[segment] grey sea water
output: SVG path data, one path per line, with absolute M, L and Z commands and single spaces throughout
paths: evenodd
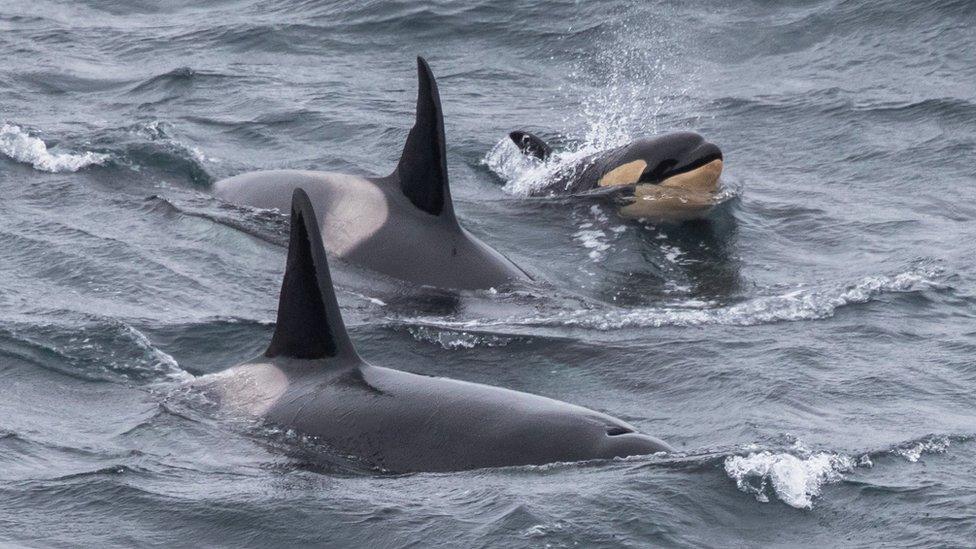
M 28 546 L 406 546 L 481 547 L 972 546 L 976 537 L 976 48 L 976 4 L 968 1 L 614 2 L 472 2 L 220 0 L 201 2 L 1 0 L 0 10 L 0 542 Z M 221 204 L 209 194 L 213 180 L 258 168 L 307 168 L 381 174 L 391 171 L 413 118 L 417 54 L 426 56 L 440 80 L 455 208 L 467 228 L 544 280 L 529 290 L 464 295 L 380 293 L 357 284 L 357 272 L 339 266 L 340 299 L 361 355 L 376 364 L 514 388 L 577 403 L 620 417 L 680 448 L 677 456 L 438 474 L 391 475 L 318 461 L 317 442 L 214 414 L 183 385 L 262 351 L 272 331 L 288 230 L 285 215 Z M 501 139 L 515 128 L 534 130 L 570 156 L 667 131 L 696 130 L 724 149 L 726 201 L 704 221 L 671 227 L 624 221 L 604 203 L 527 198 L 528 187 L 545 174 L 514 161 Z

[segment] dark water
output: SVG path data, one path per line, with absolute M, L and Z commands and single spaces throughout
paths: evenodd
M 153 2 L 6 0 L 0 3 L 0 522 L 0 542 L 29 545 L 624 546 L 971 546 L 976 538 L 976 63 L 976 4 L 967 1 L 653 2 L 331 2 L 260 0 Z M 392 169 L 412 118 L 416 54 L 426 55 L 440 79 L 456 208 L 466 227 L 547 281 L 527 290 L 460 296 L 388 296 L 344 284 L 340 297 L 362 354 L 373 363 L 525 390 L 607 411 L 681 448 L 679 457 L 405 476 L 323 467 L 306 457 L 312 443 L 210 414 L 182 384 L 261 352 L 271 332 L 285 251 L 285 217 L 221 204 L 208 194 L 211 181 L 247 170 L 290 167 L 385 174 Z M 537 131 L 572 151 L 603 147 L 631 138 L 680 129 L 699 131 L 725 150 L 728 199 L 706 222 L 660 228 L 621 220 L 606 205 L 522 198 L 520 188 L 533 176 L 503 162 L 495 143 L 517 126 Z

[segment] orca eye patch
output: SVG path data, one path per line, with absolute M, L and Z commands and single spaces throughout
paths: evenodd
M 664 175 L 677 165 L 678 161 L 675 159 L 667 159 L 662 161 L 653 168 L 653 170 L 644 173 L 640 179 L 640 182 L 657 182 L 664 178 Z

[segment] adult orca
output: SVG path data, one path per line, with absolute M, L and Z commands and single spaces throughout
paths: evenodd
M 281 291 L 275 332 L 266 351 L 253 360 L 199 380 L 211 389 L 221 406 L 318 439 L 342 455 L 354 456 L 372 467 L 394 472 L 445 471 L 613 458 L 673 451 L 669 445 L 653 437 L 637 433 L 633 427 L 608 415 L 540 396 L 480 384 L 404 372 L 370 364 L 361 359 L 348 336 L 337 304 L 317 219 L 310 198 L 301 188 L 293 192 L 289 249 Z
M 574 195 L 613 194 L 623 199 L 626 204 L 619 210 L 623 216 L 635 218 L 640 217 L 682 219 L 699 217 L 713 207 L 723 165 L 723 155 L 719 148 L 694 132 L 677 132 L 652 138 L 639 139 L 619 147 L 591 155 L 559 167 L 545 185 L 533 189 L 533 195 Z M 528 132 L 519 130 L 510 133 L 509 138 L 524 155 L 546 161 L 553 155 L 552 148 L 540 138 Z
M 292 191 L 300 187 L 307 191 L 321 216 L 317 222 L 330 238 L 326 245 L 329 253 L 348 262 L 415 284 L 454 289 L 480 289 L 497 288 L 513 281 L 531 280 L 530 276 L 501 254 L 472 235 L 459 224 L 452 203 L 447 168 L 443 118 L 437 84 L 426 60 L 417 57 L 419 84 L 415 124 L 410 131 L 395 171 L 387 177 L 370 177 L 328 172 L 297 170 L 281 170 L 250 172 L 218 181 L 214 185 L 214 193 L 218 198 L 233 203 L 288 212 Z

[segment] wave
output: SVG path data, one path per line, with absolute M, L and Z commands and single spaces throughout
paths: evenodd
M 618 309 L 578 310 L 545 316 L 518 317 L 496 320 L 479 319 L 463 321 L 455 321 L 424 317 L 405 320 L 416 325 L 453 330 L 496 328 L 509 326 L 576 327 L 604 331 L 617 329 L 670 326 L 689 327 L 708 325 L 749 326 L 779 322 L 817 320 L 832 317 L 838 309 L 851 305 L 867 303 L 885 294 L 918 292 L 938 285 L 936 278 L 943 272 L 936 268 L 918 268 L 891 276 L 868 276 L 852 284 L 822 289 L 801 289 L 781 295 L 758 297 L 735 305 L 706 308 L 713 303 L 694 300 L 666 307 L 651 307 L 626 310 Z
M 206 163 L 220 163 L 219 159 L 206 156 L 200 148 L 186 144 L 174 136 L 170 124 L 157 120 L 120 128 L 106 129 L 95 133 L 92 138 L 105 152 L 88 151 L 72 153 L 56 153 L 49 150 L 45 142 L 17 125 L 5 124 L 0 128 L 0 153 L 20 162 L 29 164 L 37 170 L 54 173 L 73 172 L 92 166 L 114 165 L 140 171 L 144 169 L 157 170 L 179 176 L 201 186 L 209 185 L 214 179 L 205 168 Z
M 210 197 L 200 200 L 183 201 L 177 204 L 159 195 L 152 195 L 145 199 L 145 211 L 154 211 L 168 217 L 189 216 L 231 228 L 269 243 L 287 247 L 288 243 L 288 219 L 276 209 L 265 209 L 242 205 L 236 205 L 217 202 Z
M 941 454 L 946 453 L 951 443 L 950 437 L 946 436 L 932 436 L 910 442 L 893 448 L 890 453 L 900 456 L 912 463 L 917 463 L 924 454 Z
M 199 186 L 206 186 L 213 182 L 214 178 L 203 165 L 208 162 L 219 162 L 218 159 L 207 157 L 199 148 L 188 145 L 173 135 L 175 131 L 170 124 L 157 120 L 134 125 L 123 129 L 128 135 L 118 154 L 118 163 L 139 172 L 144 168 L 157 170 L 184 178 Z
M 813 505 L 813 499 L 821 495 L 822 488 L 825 484 L 838 482 L 844 478 L 843 474 L 853 471 L 859 462 L 849 456 L 822 452 L 800 457 L 790 453 L 777 453 L 763 451 L 745 456 L 730 456 L 725 460 L 724 467 L 727 475 L 735 481 L 739 490 L 755 495 L 757 501 L 765 503 L 770 502 L 769 491 L 773 493 L 782 501 L 793 508 L 810 509 Z
M 924 437 L 875 452 L 869 452 L 856 456 L 840 453 L 824 452 L 811 452 L 798 441 L 789 449 L 780 452 L 767 450 L 726 457 L 723 464 L 725 472 L 741 491 L 754 495 L 758 502 L 768 503 L 772 494 L 785 504 L 798 509 L 811 509 L 816 498 L 820 497 L 825 486 L 843 481 L 858 468 L 873 467 L 875 461 L 888 456 L 900 456 L 910 463 L 917 463 L 924 454 L 945 454 L 953 442 L 967 442 L 973 437 L 945 435 L 929 435 Z
M 193 375 L 182 369 L 174 357 L 154 345 L 144 333 L 133 327 L 123 323 L 119 323 L 120 328 L 126 332 L 135 346 L 143 351 L 143 364 L 147 365 L 157 373 L 170 380 L 184 382 L 194 379 Z
M 198 73 L 190 67 L 179 67 L 168 72 L 154 76 L 139 83 L 130 90 L 132 92 L 139 92 L 155 90 L 161 87 L 166 88 L 191 83 Z M 208 72 L 203 74 L 209 75 Z
M 941 119 L 956 124 L 976 119 L 976 104 L 964 98 L 946 97 L 931 97 L 915 101 L 865 100 L 858 95 L 838 87 L 828 87 L 793 93 L 767 94 L 750 97 L 722 97 L 711 100 L 711 107 L 717 111 L 737 116 L 748 114 L 766 116 L 774 115 L 790 119 L 807 115 L 834 116 L 846 119 L 852 116 L 877 117 L 882 120 L 891 121 L 913 122 L 922 119 Z
M 193 375 L 183 369 L 173 357 L 152 343 L 148 336 L 133 326 L 114 319 L 92 315 L 83 315 L 75 325 L 44 324 L 28 319 L 29 323 L 8 322 L 6 327 L 0 330 L 0 355 L 13 356 L 65 374 L 84 379 L 97 380 L 110 379 L 151 383 L 166 381 L 187 381 L 193 379 Z
M 786 321 L 817 320 L 832 317 L 838 309 L 849 305 L 867 303 L 886 293 L 903 293 L 919 291 L 935 284 L 934 279 L 939 271 L 922 269 L 910 271 L 891 276 L 868 276 L 851 285 L 823 290 L 799 290 L 776 296 L 759 297 L 736 305 L 710 309 L 653 308 L 595 314 L 590 312 L 575 313 L 559 321 L 560 325 L 582 327 L 603 330 L 638 327 L 721 325 L 748 326 Z
M 29 164 L 37 170 L 54 173 L 75 172 L 86 167 L 96 165 L 103 165 L 109 161 L 111 157 L 107 154 L 89 151 L 78 153 L 51 153 L 44 141 L 39 138 L 30 136 L 28 132 L 16 125 L 4 124 L 0 129 L 0 152 L 16 161 Z

